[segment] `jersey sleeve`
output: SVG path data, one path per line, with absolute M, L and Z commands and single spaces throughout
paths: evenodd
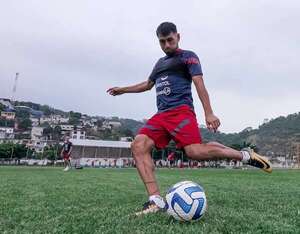
M 157 68 L 160 60 L 158 60 L 153 68 L 153 69 L 148 79 L 149 80 L 155 83 L 156 77 L 157 76 L 155 76 L 157 72 Z
M 189 51 L 185 54 L 184 59 L 184 63 L 186 64 L 188 71 L 191 76 L 192 77 L 198 75 L 203 75 L 202 69 L 199 58 L 198 57 L 194 52 L 190 51 Z

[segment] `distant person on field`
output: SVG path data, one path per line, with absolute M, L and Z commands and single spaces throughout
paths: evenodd
M 71 163 L 70 159 L 71 161 L 72 144 L 69 139 L 69 137 L 65 137 L 65 140 L 62 148 L 61 155 L 63 157 L 64 163 L 64 167 L 65 165 L 64 171 L 69 171 L 67 170 L 71 169 Z

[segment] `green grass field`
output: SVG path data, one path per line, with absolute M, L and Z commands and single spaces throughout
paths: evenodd
M 135 169 L 93 169 L 73 170 L 67 173 L 62 172 L 62 168 L 12 167 L 0 167 L 0 233 L 300 233 L 300 170 L 278 170 L 269 175 L 257 170 L 241 170 L 189 169 L 179 170 L 160 169 L 156 171 L 163 193 L 170 185 L 183 180 L 192 180 L 199 183 L 205 188 L 208 201 L 208 211 L 200 221 L 191 223 L 180 223 L 161 213 L 137 218 L 131 215 L 134 211 L 138 210 L 147 197 L 142 184 Z

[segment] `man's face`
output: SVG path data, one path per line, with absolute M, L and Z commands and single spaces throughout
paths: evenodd
M 175 52 L 178 47 L 178 43 L 180 39 L 180 37 L 179 33 L 173 33 L 173 32 L 166 36 L 158 35 L 159 42 L 162 50 L 167 54 L 171 54 Z

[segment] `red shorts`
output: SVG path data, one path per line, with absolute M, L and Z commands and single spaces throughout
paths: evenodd
M 63 152 L 63 159 L 65 160 L 69 160 L 70 158 L 70 154 L 66 153 L 68 152 Z
M 178 148 L 181 148 L 187 145 L 198 143 L 201 143 L 202 141 L 195 113 L 189 106 L 183 105 L 167 111 L 155 114 L 152 118 L 148 120 L 146 124 L 140 129 L 138 134 L 143 134 L 148 136 L 154 141 L 157 148 L 162 148 L 166 147 L 171 139 L 175 141 Z

